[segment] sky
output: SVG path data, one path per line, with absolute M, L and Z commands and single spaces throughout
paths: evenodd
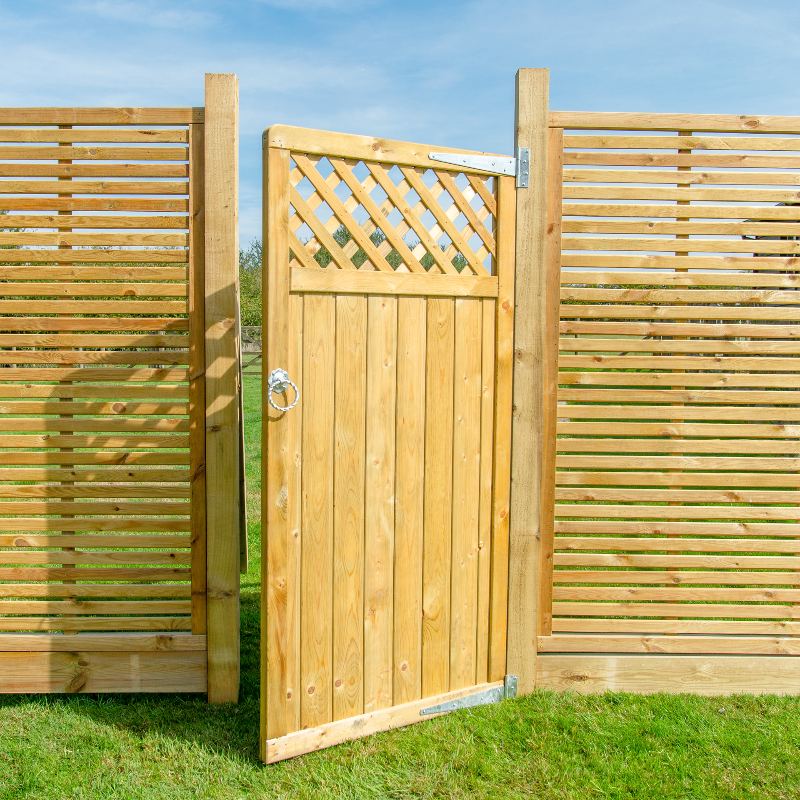
M 565 110 L 645 111 L 800 115 L 800 3 L 792 0 L 675 0 L 671 2 L 562 0 L 428 2 L 391 0 L 242 0 L 238 2 L 147 0 L 0 0 L 0 106 L 202 106 L 204 72 L 236 72 L 240 81 L 240 227 L 242 246 L 260 235 L 261 134 L 270 124 L 281 123 L 511 154 L 513 142 L 515 71 L 521 66 L 551 69 L 551 108 Z

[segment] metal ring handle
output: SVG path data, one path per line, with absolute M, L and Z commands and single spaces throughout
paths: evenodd
M 267 380 L 267 399 L 270 406 L 280 412 L 287 412 L 296 406 L 300 398 L 300 393 L 298 387 L 290 378 L 288 374 L 285 370 L 279 368 L 271 371 Z M 293 390 L 295 395 L 293 401 L 287 405 L 283 406 L 277 403 L 273 399 L 273 393 L 284 394 L 290 388 Z

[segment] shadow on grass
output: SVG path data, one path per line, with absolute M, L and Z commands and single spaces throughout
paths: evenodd
M 143 742 L 147 739 L 172 740 L 240 764 L 258 765 L 259 707 L 259 605 L 260 583 L 258 551 L 260 547 L 259 499 L 261 472 L 261 450 L 260 433 L 261 421 L 260 376 L 247 376 L 244 381 L 245 425 L 245 461 L 248 495 L 248 539 L 253 561 L 249 573 L 241 576 L 241 686 L 239 703 L 220 706 L 208 705 L 205 695 L 161 694 L 0 695 L 0 712 L 6 709 L 36 718 L 36 709 L 48 711 L 47 736 L 53 736 L 53 730 L 67 738 L 82 734 L 81 718 L 120 733 L 120 738 Z
M 133 737 L 154 736 L 186 741 L 205 750 L 237 761 L 258 762 L 259 708 L 259 594 L 257 589 L 243 588 L 241 599 L 241 687 L 239 704 L 209 705 L 204 695 L 149 694 L 23 695 L 0 696 L 0 709 L 16 706 L 37 705 L 69 715 L 80 715 L 104 726 L 130 733 Z

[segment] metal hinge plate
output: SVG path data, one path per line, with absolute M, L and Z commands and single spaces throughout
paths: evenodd
M 516 188 L 528 188 L 529 184 L 530 168 L 530 149 L 526 147 L 519 147 L 518 150 L 516 176 Z
M 494 687 L 490 689 L 432 706 L 420 710 L 420 716 L 436 715 L 458 710 L 496 703 L 504 699 L 516 697 L 517 691 L 517 675 L 506 675 L 503 686 Z
M 431 160 L 500 175 L 507 175 L 516 177 L 516 188 L 527 188 L 529 184 L 530 166 L 530 148 L 519 147 L 517 158 L 496 156 L 439 152 L 430 152 L 428 156 Z

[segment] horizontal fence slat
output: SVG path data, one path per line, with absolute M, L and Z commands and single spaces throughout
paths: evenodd
M 537 641 L 539 652 L 550 653 L 578 653 L 602 649 L 606 652 L 663 654 L 706 653 L 748 655 L 800 655 L 800 640 L 787 637 L 743 637 L 699 636 L 695 637 L 667 636 L 593 636 L 585 634 L 567 635 L 560 634 L 553 636 L 539 637 Z
M 736 538 L 757 537 L 800 537 L 800 523 L 768 521 L 758 522 L 738 520 L 734 521 L 679 521 L 663 520 L 649 521 L 573 519 L 567 520 L 562 519 L 555 522 L 554 529 L 558 533 L 619 535 L 681 535 L 719 537 L 728 536 Z
M 153 148 L 143 147 L 67 146 L 51 147 L 34 145 L 17 147 L 0 144 L 0 160 L 86 160 L 137 161 L 188 161 L 188 147 L 163 147 Z
M 111 264 L 120 263 L 188 263 L 188 250 L 177 248 L 143 250 L 101 249 L 97 250 L 87 249 L 63 250 L 34 249 L 0 250 L 0 264 L 19 263 L 42 263 L 46 264 L 89 263 Z
M 206 646 L 206 637 L 202 635 L 174 634 L 167 635 L 133 634 L 82 634 L 69 638 L 39 634 L 3 636 L 0 640 L 0 652 L 120 652 L 175 651 L 173 652 L 202 651 Z
M 740 150 L 753 151 L 800 151 L 800 138 L 793 137 L 746 136 L 678 135 L 663 136 L 620 133 L 622 134 L 566 134 L 563 139 L 565 149 L 640 149 L 648 151 L 663 149 L 670 150 L 709 150 L 732 151 Z
M 188 165 L 183 163 L 156 162 L 132 164 L 100 163 L 61 164 L 57 163 L 18 163 L 0 162 L 0 178 L 29 178 L 33 177 L 60 178 L 188 178 Z
M 188 217 L 181 215 L 162 216 L 146 215 L 137 216 L 114 214 L 79 215 L 67 215 L 57 216 L 50 214 L 5 214 L 0 217 L 0 229 L 16 229 L 26 227 L 42 229 L 54 228 L 87 229 L 187 229 L 189 225 Z
M 185 213 L 189 211 L 189 203 L 187 198 L 85 198 L 61 197 L 57 198 L 37 197 L 10 197 L 0 194 L 0 211 L 18 212 L 23 211 L 70 211 L 133 212 L 178 212 Z M 63 183 L 61 193 L 66 193 Z
M 568 470 L 558 470 L 556 474 L 556 486 L 590 485 L 603 486 L 660 486 L 683 487 L 687 486 L 700 487 L 762 487 L 775 488 L 800 487 L 800 473 L 763 473 L 733 472 L 681 473 L 625 470 L 614 471 L 586 470 L 582 471 Z M 796 535 L 800 535 L 799 528 Z
M 136 317 L 68 316 L 66 314 L 81 314 L 73 311 L 58 317 L 48 316 L 0 316 L 0 331 L 7 331 L 138 331 L 188 331 L 188 321 L 187 317 L 142 316 Z M 28 306 L 27 311 L 22 313 L 35 314 L 36 309 Z M 0 380 L 7 379 L 7 373 L 3 372 Z M 53 313 L 52 305 L 47 308 L 48 313 Z M 76 373 L 73 378 L 80 379 L 80 374 Z M 59 308 L 63 307 L 63 301 L 59 301 Z
M 616 633 L 663 634 L 694 634 L 719 635 L 730 634 L 735 636 L 752 635 L 766 635 L 795 636 L 800 634 L 800 622 L 782 621 L 777 620 L 761 621 L 686 620 L 618 619 L 566 618 L 562 617 L 554 620 L 554 630 L 559 632 L 594 633 L 612 634 Z
M 752 134 L 757 132 L 770 134 L 781 133 L 800 134 L 800 116 L 754 115 L 684 114 L 669 113 L 550 111 L 548 122 L 549 126 L 567 129 L 598 131 L 602 130 L 631 132 L 640 130 L 659 131 L 727 132 Z
M 788 221 L 800 221 L 800 207 L 794 206 L 740 205 L 703 205 L 645 204 L 612 201 L 608 203 L 572 203 L 566 202 L 562 204 L 562 216 L 567 217 L 630 217 L 643 219 L 668 217 L 673 220 L 735 219 L 739 225 L 747 220 L 754 222 L 773 220 Z M 673 177 L 677 182 L 677 172 Z
M 11 108 L 0 108 L 0 125 L 21 126 L 50 125 L 171 125 L 175 126 L 204 123 L 204 111 L 203 107 L 128 108 L 27 107 Z
M 0 128 L 0 142 L 9 143 L 57 143 L 61 144 L 82 143 L 140 143 L 144 144 L 159 143 L 188 143 L 189 137 L 188 128 L 166 129 L 153 128 L 149 129 L 139 129 L 127 128 L 117 129 L 84 127 L 67 129 L 45 128 L 7 128 Z
M 191 631 L 192 620 L 190 616 L 128 616 L 106 617 L 56 617 L 34 616 L 24 617 L 17 616 L 13 617 L 0 617 L 0 632 L 37 631 L 63 631 L 76 632 L 103 631 L 106 636 L 109 632 L 130 631 Z
M 0 184 L 0 194 L 6 195 L 15 194 L 57 195 L 61 194 L 80 195 L 92 194 L 109 195 L 188 195 L 188 182 L 138 181 L 93 181 L 87 180 L 64 182 L 41 180 L 20 181 L 16 180 L 2 180 Z

